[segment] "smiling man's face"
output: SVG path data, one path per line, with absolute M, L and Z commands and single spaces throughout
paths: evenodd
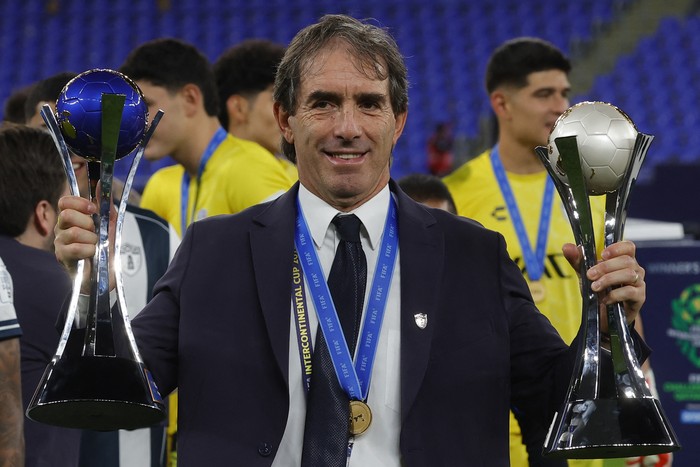
M 403 129 L 406 119 L 406 113 L 394 115 L 389 94 L 388 79 L 380 79 L 369 74 L 373 67 L 365 66 L 365 73 L 342 41 L 334 41 L 323 48 L 306 66 L 298 95 L 298 107 L 294 115 L 287 114 L 276 107 L 276 115 L 286 140 L 295 146 L 300 182 L 309 190 L 339 210 L 348 211 L 362 204 L 381 190 L 387 183 L 390 177 L 391 152 Z

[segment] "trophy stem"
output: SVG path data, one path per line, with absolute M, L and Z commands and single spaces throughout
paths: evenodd
M 116 158 L 117 146 L 122 115 L 125 99 L 125 95 L 106 94 L 102 95 L 102 138 L 100 162 L 100 181 L 98 241 L 92 272 L 91 280 L 97 287 L 91 287 L 92 292 L 87 319 L 87 327 L 83 355 L 88 356 L 94 356 L 98 355 L 111 356 L 115 355 L 112 327 L 111 310 L 109 296 L 109 221 L 112 202 L 112 191 L 114 164 Z

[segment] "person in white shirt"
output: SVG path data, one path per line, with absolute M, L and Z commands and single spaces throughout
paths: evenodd
M 13 286 L 12 279 L 4 263 L 0 257 L 0 394 L 2 394 L 0 408 L 0 424 L 3 434 L 0 438 L 0 464 L 17 465 L 24 464 L 23 413 L 21 399 L 20 352 L 19 338 L 21 331 L 13 304 Z
M 207 219 L 191 224 L 167 273 L 156 286 L 154 298 L 131 324 L 142 355 L 163 394 L 179 388 L 178 463 L 182 466 L 208 465 L 343 466 L 508 465 L 508 416 L 511 399 L 539 423 L 548 423 L 568 384 L 577 348 L 567 346 L 535 306 L 518 268 L 508 257 L 502 237 L 468 220 L 437 209 L 428 209 L 408 198 L 390 178 L 392 151 L 403 130 L 408 110 L 406 66 L 394 41 L 382 28 L 342 15 L 326 15 L 293 38 L 278 69 L 274 91 L 275 115 L 283 136 L 283 153 L 297 164 L 300 182 L 279 198 L 233 215 Z M 335 219 L 353 214 L 360 220 L 359 242 L 366 261 L 364 305 L 354 362 L 338 333 L 347 331 L 331 308 L 335 292 L 328 287 L 330 259 L 355 239 L 342 238 Z M 637 316 L 645 298 L 644 272 L 634 259 L 634 244 L 622 241 L 605 250 L 604 260 L 586 272 L 607 301 L 623 301 L 629 323 Z M 94 252 L 96 239 L 88 216 L 96 207 L 79 198 L 64 198 L 56 242 L 57 256 L 69 266 Z M 311 449 L 309 440 L 325 433 L 308 420 L 314 392 L 326 386 L 342 393 L 346 403 L 340 430 L 325 430 L 339 449 Z M 336 376 L 323 377 L 326 367 L 314 364 L 322 331 Z M 575 265 L 580 259 L 575 245 L 565 245 L 566 257 Z M 321 408 L 321 428 L 338 414 Z M 634 335 L 642 360 L 649 349 Z

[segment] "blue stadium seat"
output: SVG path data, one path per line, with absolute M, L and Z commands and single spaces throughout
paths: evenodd
M 82 71 L 95 66 L 118 67 L 132 48 L 149 39 L 165 36 L 179 37 L 194 43 L 213 61 L 227 47 L 248 37 L 263 37 L 285 43 L 301 28 L 328 12 L 348 12 L 360 18 L 374 18 L 392 32 L 405 56 L 412 86 L 410 90 L 411 110 L 405 133 L 396 150 L 401 162 L 394 167 L 396 177 L 403 171 L 424 171 L 425 143 L 436 119 L 452 121 L 460 138 L 476 138 L 479 120 L 492 112 L 483 85 L 485 63 L 492 50 L 502 41 L 520 35 L 536 35 L 551 41 L 568 53 L 574 45 L 590 39 L 598 28 L 611 21 L 634 0 L 592 0 L 585 2 L 554 0 L 546 3 L 515 0 L 493 0 L 488 2 L 395 0 L 296 0 L 292 9 L 285 0 L 171 0 L 169 9 L 161 12 L 156 1 L 96 0 L 89 2 L 59 2 L 59 11 L 53 14 L 47 13 L 45 0 L 0 1 L 0 100 L 22 85 L 62 70 Z M 644 131 L 658 134 L 654 159 L 680 158 L 698 161 L 696 130 L 700 118 L 691 103 L 700 97 L 696 89 L 700 74 L 700 17 L 696 15 L 681 19 L 664 17 L 656 34 L 641 39 L 636 50 L 620 60 L 612 72 L 598 78 L 585 96 L 574 96 L 574 100 L 587 97 L 611 101 L 627 111 Z M 400 158 L 398 151 L 409 154 Z

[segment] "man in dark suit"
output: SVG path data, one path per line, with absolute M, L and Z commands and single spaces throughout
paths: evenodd
M 290 44 L 278 71 L 275 87 L 275 115 L 282 132 L 284 153 L 298 165 L 300 183 L 275 201 L 253 207 L 237 215 L 217 217 L 193 223 L 167 273 L 156 287 L 154 299 L 132 323 L 142 355 L 164 394 L 178 388 L 180 396 L 178 461 L 181 466 L 258 465 L 299 466 L 351 465 L 356 466 L 508 465 L 508 412 L 512 402 L 538 423 L 548 424 L 556 407 L 562 401 L 575 358 L 575 345 L 570 349 L 536 308 L 518 268 L 509 260 L 502 237 L 468 220 L 412 202 L 390 179 L 391 153 L 408 117 L 406 68 L 394 41 L 383 30 L 342 15 L 329 15 L 300 32 Z M 606 249 L 601 262 L 586 273 L 608 300 L 624 302 L 629 323 L 636 317 L 645 298 L 644 272 L 634 258 L 634 245 L 623 241 Z M 67 264 L 92 255 L 95 239 L 89 214 L 96 209 L 78 198 L 64 198 L 56 242 L 58 257 Z M 362 253 L 349 260 L 357 273 L 366 262 L 366 273 L 348 274 L 339 282 L 365 284 L 356 289 L 365 312 L 353 329 L 359 336 L 354 366 L 344 361 L 356 338 L 339 316 L 354 299 L 337 300 L 334 272 L 340 251 L 360 242 Z M 345 436 L 340 441 L 320 440 L 320 450 L 310 446 L 333 414 L 316 404 L 324 386 L 346 398 L 342 430 L 325 429 L 326 434 Z M 361 221 L 359 239 L 347 235 L 339 217 Z M 565 245 L 565 255 L 574 265 L 580 260 L 575 245 Z M 324 347 L 335 374 L 325 378 Z

